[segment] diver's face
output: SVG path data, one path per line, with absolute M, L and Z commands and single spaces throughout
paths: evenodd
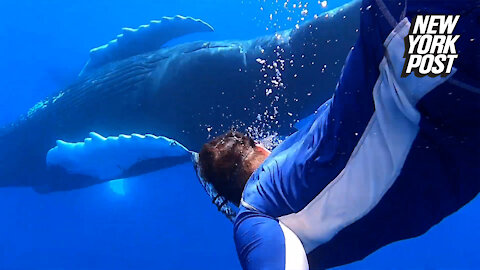
M 260 153 L 265 156 L 265 158 L 269 156 L 271 152 L 262 145 L 260 144 L 256 144 L 256 151 Z
M 250 159 L 251 173 L 253 173 L 265 160 L 270 154 L 271 152 L 260 144 L 256 144 L 255 149 L 254 156 L 255 154 L 254 158 Z

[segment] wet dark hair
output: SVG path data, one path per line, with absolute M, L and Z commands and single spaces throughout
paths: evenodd
M 199 154 L 199 164 L 202 176 L 206 181 L 212 184 L 219 194 L 238 206 L 240 202 L 243 189 L 251 174 L 254 170 L 248 157 L 257 148 L 254 140 L 245 134 L 235 131 L 231 131 L 220 136 L 205 144 Z

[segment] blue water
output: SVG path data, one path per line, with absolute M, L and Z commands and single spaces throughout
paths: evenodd
M 0 188 L 0 269 L 239 269 L 232 237 L 232 225 L 216 209 L 195 179 L 191 166 L 183 165 L 150 175 L 107 183 L 79 190 L 40 195 L 28 188 Z M 0 125 L 12 121 L 38 101 L 72 83 L 87 60 L 89 50 L 107 42 L 118 34 L 121 27 L 135 27 L 152 19 L 179 14 L 201 18 L 216 28 L 215 33 L 197 35 L 175 42 L 182 42 L 198 38 L 206 40 L 246 39 L 272 33 L 276 30 L 295 26 L 301 11 L 291 14 L 276 14 L 271 21 L 269 15 L 281 9 L 283 3 L 277 3 L 273 0 L 199 0 L 85 1 L 48 0 L 38 1 L 4 1 L 0 13 Z M 480 214 L 480 199 L 478 198 L 421 237 L 392 244 L 361 261 L 340 269 L 474 269 L 480 267 L 478 252 Z M 310 5 L 308 18 L 319 12 L 338 6 L 346 1 L 334 0 L 325 9 L 315 2 Z

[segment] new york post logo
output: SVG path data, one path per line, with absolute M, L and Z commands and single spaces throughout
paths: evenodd
M 439 75 L 445 77 L 450 74 L 452 69 L 454 60 L 458 58 L 455 43 L 460 36 L 452 34 L 461 15 L 417 15 L 412 22 L 409 33 L 405 38 L 405 52 L 404 54 L 405 62 L 401 77 L 406 77 L 413 72 L 418 77 L 423 77 L 427 75 L 431 77 L 435 77 Z

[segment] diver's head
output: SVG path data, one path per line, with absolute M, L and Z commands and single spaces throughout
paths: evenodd
M 242 193 L 246 183 L 251 175 L 264 161 L 270 153 L 269 151 L 260 145 L 256 144 L 254 140 L 248 136 L 239 132 L 231 131 L 220 136 L 205 144 L 199 154 L 199 165 L 202 173 L 202 177 L 208 182 L 212 184 L 219 194 L 231 202 L 238 206 L 240 203 Z

